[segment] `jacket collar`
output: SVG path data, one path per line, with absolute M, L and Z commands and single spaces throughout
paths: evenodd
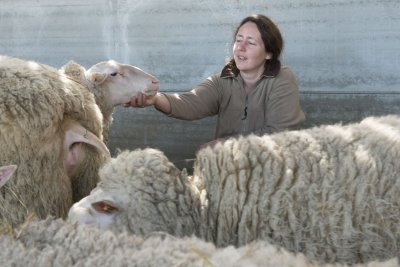
M 232 77 L 237 77 L 239 73 L 239 69 L 235 66 L 237 65 L 232 61 L 225 65 L 225 66 L 221 72 L 220 78 L 224 78 Z M 280 70 L 281 66 L 280 60 L 276 60 L 275 64 L 265 64 L 265 69 L 262 75 L 261 76 L 269 77 L 273 77 L 277 76 Z

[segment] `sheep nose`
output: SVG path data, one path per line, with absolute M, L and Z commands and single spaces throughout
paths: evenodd
M 158 84 L 159 82 L 160 81 L 156 78 L 154 78 L 150 81 L 152 81 L 152 84 Z

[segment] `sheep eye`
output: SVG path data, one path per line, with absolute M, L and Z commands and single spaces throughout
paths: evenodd
M 101 213 L 105 213 L 109 214 L 114 213 L 118 211 L 118 208 L 105 201 L 100 201 L 98 202 L 92 203 L 92 207 L 98 212 Z
M 113 76 L 116 76 L 117 74 L 117 72 L 112 73 L 109 75 Z

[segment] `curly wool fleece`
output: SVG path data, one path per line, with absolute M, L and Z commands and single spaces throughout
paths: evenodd
M 114 204 L 119 211 L 114 214 L 107 227 L 116 232 L 125 230 L 138 234 L 145 234 L 154 231 L 165 231 L 176 236 L 195 235 L 222 247 L 230 245 L 241 246 L 255 240 L 266 240 L 273 244 L 279 245 L 292 252 L 303 252 L 308 258 L 325 262 L 341 262 L 350 264 L 375 260 L 385 260 L 399 255 L 400 239 L 399 229 L 400 225 L 400 182 L 398 178 L 400 142 L 400 119 L 397 115 L 378 118 L 368 118 L 359 123 L 347 125 L 328 125 L 305 130 L 284 132 L 268 136 L 250 136 L 227 140 L 224 144 L 201 150 L 197 154 L 193 177 L 189 177 L 175 167 L 161 151 L 148 149 L 123 152 L 100 169 L 100 182 L 90 196 L 71 207 L 69 219 L 78 221 L 82 218 L 93 220 L 92 204 L 104 201 Z
M 313 262 L 300 253 L 296 255 L 288 252 L 284 249 L 272 245 L 264 241 L 257 241 L 240 248 L 235 248 L 231 246 L 224 248 L 217 248 L 213 245 L 195 237 L 176 238 L 165 233 L 154 233 L 144 237 L 132 235 L 127 233 L 117 234 L 108 231 L 106 232 L 88 225 L 69 224 L 59 219 L 55 220 L 49 218 L 45 220 L 30 222 L 18 230 L 16 240 L 7 235 L 0 235 L 0 266 L 6 267 L 19 266 L 100 266 L 108 267 L 131 266 L 194 266 L 271 267 L 281 266 L 314 267 L 346 267 L 347 265 L 336 264 L 332 265 Z M 385 262 L 373 262 L 361 265 L 352 265 L 356 267 L 398 267 L 398 260 L 394 258 Z

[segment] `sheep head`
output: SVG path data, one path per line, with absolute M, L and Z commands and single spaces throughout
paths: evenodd
M 110 229 L 116 232 L 126 231 L 138 234 L 143 234 L 156 231 L 163 231 L 180 236 L 193 234 L 197 227 L 200 215 L 200 198 L 198 190 L 190 184 L 185 170 L 181 171 L 172 164 L 161 151 L 149 148 L 144 150 L 124 151 L 103 166 L 100 171 L 100 181 L 91 194 L 72 206 L 68 215 L 68 220 L 72 222 L 94 224 L 103 229 Z
M 95 95 L 104 95 L 105 99 L 104 100 L 108 106 L 114 107 L 120 105 L 129 101 L 131 97 L 136 95 L 139 91 L 146 95 L 155 95 L 159 90 L 159 79 L 135 66 L 125 64 L 121 64 L 112 60 L 101 62 L 94 65 L 87 70 L 77 63 L 72 60 L 61 68 L 60 72 L 65 74 L 88 87 Z
M 85 75 L 87 80 L 91 81 L 95 87 L 100 87 L 104 90 L 108 100 L 109 100 L 111 105 L 116 106 L 128 102 L 132 96 L 135 96 L 139 91 L 146 95 L 155 95 L 159 90 L 159 80 L 155 77 L 137 67 L 131 65 L 118 63 L 112 60 L 96 64 L 86 71 Z
M 6 165 L 8 166 L 4 166 L 0 167 L 0 188 L 7 182 L 17 168 L 17 166 L 15 165 Z

